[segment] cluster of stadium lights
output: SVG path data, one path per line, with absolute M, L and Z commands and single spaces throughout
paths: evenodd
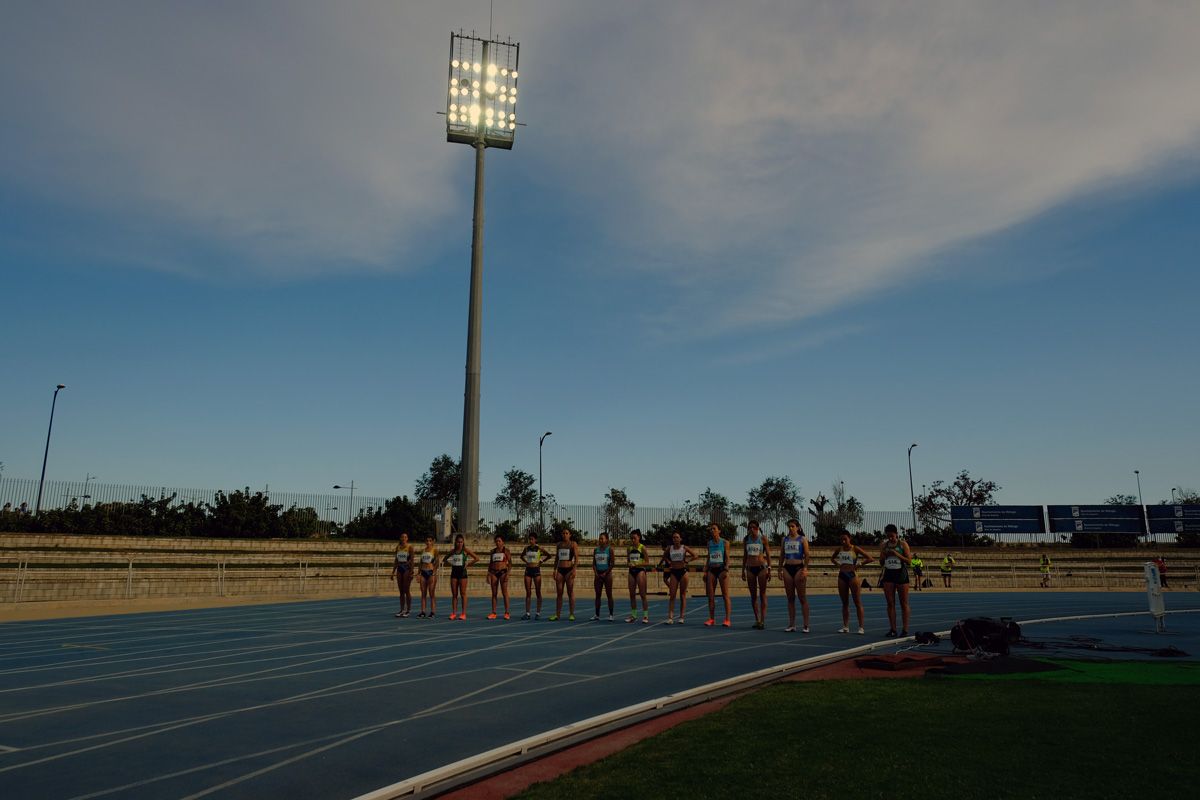
M 487 128 L 502 130 L 515 130 L 516 124 L 515 106 L 517 101 L 517 71 L 491 63 L 485 66 L 479 62 L 471 62 L 452 59 L 451 64 L 451 75 L 449 82 L 448 122 L 452 124 L 469 125 L 476 128 L 482 123 Z

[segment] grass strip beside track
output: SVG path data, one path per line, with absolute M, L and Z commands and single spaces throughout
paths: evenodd
M 1090 660 L 1036 659 L 1038 661 L 1058 666 L 1057 670 L 1030 673 L 955 675 L 954 680 L 1020 681 L 1031 680 L 1062 683 L 1131 684 L 1165 686 L 1200 686 L 1200 661 L 1160 661 L 1116 660 L 1112 661 Z
M 520 798 L 662 797 L 692 800 L 733 796 L 829 798 L 919 796 L 923 798 L 1083 797 L 1180 796 L 1194 780 L 1194 721 L 1200 705 L 1200 687 L 1099 682 L 1055 683 L 1008 675 L 1006 680 L 826 681 L 776 684 L 738 699 L 724 709 L 647 740 L 621 753 L 529 789 Z

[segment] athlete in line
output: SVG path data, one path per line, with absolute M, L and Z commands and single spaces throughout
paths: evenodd
M 759 523 L 755 520 L 749 520 L 748 530 L 744 545 L 742 576 L 749 589 L 751 605 L 755 616 L 754 628 L 761 630 L 765 628 L 766 610 L 767 606 L 766 587 L 771 575 L 769 546 L 760 529 Z
M 647 578 L 648 558 L 646 549 L 642 542 L 642 537 L 640 529 L 636 529 L 631 532 L 631 543 L 627 551 L 627 560 L 629 572 L 628 581 L 630 600 L 630 613 L 625 622 L 634 623 L 637 619 L 637 596 L 640 592 L 642 606 L 642 624 L 648 624 Z
M 801 607 L 803 626 L 802 631 L 806 634 L 810 632 L 810 612 L 806 589 L 810 551 L 809 544 L 802 532 L 799 520 L 794 518 L 787 522 L 788 532 L 782 541 L 782 575 L 788 606 L 789 623 L 786 632 L 796 632 L 796 600 L 798 596 Z
M 666 621 L 668 625 L 674 624 L 673 614 L 676 595 L 680 596 L 680 613 L 678 621 L 682 625 L 685 619 L 688 581 L 688 569 L 690 561 L 695 560 L 696 556 L 690 549 L 682 544 L 682 538 L 680 532 L 672 532 L 671 543 L 665 548 L 664 555 L 667 565 L 667 580 L 669 591 L 668 615 Z
M 536 588 L 536 618 L 540 619 L 542 607 L 542 591 L 541 562 L 552 560 L 552 555 L 538 545 L 537 532 L 529 532 L 528 537 L 528 542 L 522 553 L 522 560 L 525 565 L 524 577 L 525 595 L 525 611 L 522 619 L 530 620 L 531 595 Z
M 497 597 L 498 591 L 502 591 L 504 607 L 503 617 L 506 621 L 510 619 L 510 606 L 508 582 L 511 564 L 511 555 L 505 543 L 503 536 L 498 535 L 494 537 L 495 546 L 490 555 L 488 578 L 491 590 L 491 612 L 486 618 L 490 620 L 497 620 Z
M 436 611 L 436 589 L 438 560 L 434 536 L 427 536 L 425 540 L 425 547 L 420 556 L 418 578 L 421 595 L 421 606 L 418 618 L 434 618 Z M 426 600 L 428 596 L 429 609 L 426 613 Z
M 564 528 L 561 533 L 557 549 L 556 571 L 554 576 L 556 585 L 556 613 L 548 620 L 554 622 L 560 618 L 562 610 L 564 587 L 567 593 L 569 602 L 569 621 L 575 621 L 574 611 L 575 607 L 574 585 L 578 556 L 578 544 L 571 540 L 571 530 Z
M 858 634 L 865 635 L 864 618 L 864 610 L 861 598 L 861 586 L 857 578 L 857 565 L 872 563 L 873 559 L 865 550 L 854 544 L 848 531 L 843 530 L 841 536 L 841 545 L 831 556 L 831 562 L 838 567 L 837 589 L 841 600 L 843 625 L 839 632 L 849 634 L 849 600 L 852 595 L 856 609 L 859 626 Z
M 414 558 L 414 547 L 409 542 L 409 537 L 407 533 L 401 533 L 400 538 L 394 552 L 394 562 L 391 576 L 396 582 L 400 599 L 400 609 L 393 615 L 398 618 L 407 618 L 411 610 L 411 585 L 413 578 L 412 566 Z
M 597 622 L 600 618 L 602 592 L 606 592 L 609 612 L 608 617 L 609 622 L 614 620 L 613 577 L 614 550 L 609 544 L 609 539 L 607 533 L 601 532 L 598 537 L 597 545 L 593 551 L 593 563 L 595 602 L 595 612 L 591 620 Z
M 445 559 L 451 566 L 450 578 L 452 601 L 452 611 L 449 620 L 460 619 L 465 621 L 467 617 L 468 566 L 478 563 L 479 559 L 465 544 L 465 538 L 461 533 L 455 537 L 454 548 Z M 461 615 L 458 610 L 461 598 Z
M 883 566 L 882 584 L 887 604 L 887 610 L 890 627 L 886 637 L 896 637 L 896 598 L 898 594 L 903 625 L 900 635 L 907 636 L 910 618 L 908 566 L 911 560 L 911 550 L 906 541 L 899 539 L 898 530 L 894 524 L 888 524 L 885 528 L 886 539 L 881 549 L 881 559 Z
M 731 601 L 728 584 L 728 572 L 729 554 L 728 541 L 722 538 L 719 525 L 714 522 L 709 526 L 710 539 L 707 545 L 707 557 L 705 571 L 705 580 L 708 608 L 708 618 L 704 624 L 711 628 L 715 623 L 715 594 L 717 586 L 720 586 L 725 608 L 724 627 L 731 627 Z

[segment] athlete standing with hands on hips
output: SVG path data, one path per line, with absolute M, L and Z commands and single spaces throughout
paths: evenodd
M 525 595 L 525 612 L 522 618 L 526 620 L 530 620 L 531 595 L 536 588 L 536 618 L 539 619 L 542 608 L 541 567 L 541 562 L 552 560 L 552 555 L 539 546 L 536 532 L 529 532 L 528 537 L 528 542 L 522 553 L 522 559 L 525 565 L 524 577 Z
M 504 606 L 503 619 L 510 620 L 508 580 L 511 566 L 511 556 L 507 548 L 503 537 L 497 534 L 494 538 L 495 547 L 490 555 L 488 578 L 491 590 L 491 612 L 486 618 L 494 621 L 497 617 L 497 598 L 498 590 L 502 591 Z
M 864 610 L 861 598 L 861 585 L 858 581 L 856 569 L 859 563 L 868 564 L 874 561 L 867 552 L 853 543 L 849 531 L 841 530 L 841 546 L 831 555 L 831 562 L 838 567 L 837 589 L 841 600 L 843 625 L 839 633 L 849 633 L 849 602 L 852 595 L 856 609 L 859 626 L 858 634 L 865 635 L 864 618 Z
M 637 596 L 640 592 L 642 606 L 642 624 L 648 624 L 647 578 L 648 560 L 648 555 L 645 547 L 642 543 L 642 537 L 640 529 L 635 529 L 631 534 L 631 543 L 627 552 L 627 560 L 629 572 L 628 583 L 630 598 L 630 613 L 626 623 L 634 623 L 637 618 Z
M 467 617 L 468 567 L 477 563 L 480 559 L 465 544 L 465 538 L 461 533 L 455 537 L 454 549 L 445 557 L 451 568 L 450 576 L 452 599 L 452 613 L 448 619 L 453 620 L 457 619 L 465 621 Z M 461 598 L 461 614 L 458 613 L 458 603 Z
M 575 607 L 574 586 L 578 556 L 578 544 L 572 541 L 570 528 L 563 528 L 557 548 L 557 555 L 555 576 L 556 588 L 556 612 L 548 621 L 557 621 L 561 615 L 564 588 L 568 594 L 569 606 L 569 621 L 575 621 L 574 611 Z

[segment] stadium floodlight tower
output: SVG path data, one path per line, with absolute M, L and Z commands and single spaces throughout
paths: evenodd
M 518 67 L 519 44 L 467 35 L 461 32 L 451 34 L 446 111 L 447 142 L 469 144 L 475 149 L 475 175 L 467 349 L 459 506 L 459 531 L 468 535 L 476 532 L 479 518 L 479 451 L 483 236 L 484 214 L 484 154 L 486 148 L 512 149 L 517 125 Z

